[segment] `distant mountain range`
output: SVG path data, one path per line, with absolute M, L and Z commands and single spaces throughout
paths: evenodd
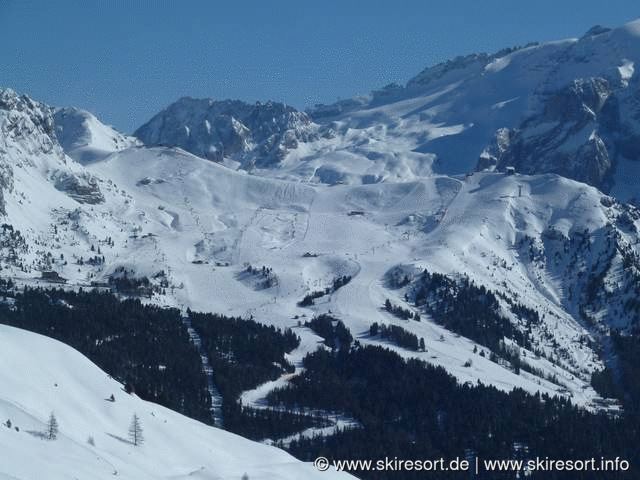
M 635 174 L 640 153 L 640 106 L 638 79 L 633 70 L 640 59 L 640 23 L 633 22 L 615 30 L 595 26 L 581 38 L 505 49 L 492 55 L 478 54 L 461 57 L 426 69 L 403 86 L 392 84 L 367 96 L 317 106 L 304 113 L 278 103 L 249 105 L 244 102 L 180 99 L 137 130 L 134 135 L 147 145 L 177 146 L 199 156 L 217 161 L 235 160 L 243 170 L 274 168 L 280 176 L 294 175 L 322 183 L 370 183 L 408 179 L 433 173 L 458 174 L 475 170 L 515 168 L 522 173 L 555 173 L 593 185 L 626 201 L 638 195 L 638 190 L 626 180 L 631 172 Z

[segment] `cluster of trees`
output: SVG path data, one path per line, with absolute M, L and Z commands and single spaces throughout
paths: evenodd
M 324 339 L 324 344 L 333 349 L 349 348 L 353 340 L 351 333 L 341 320 L 339 320 L 327 314 L 322 314 L 305 323 L 305 326 L 312 329 L 317 334 Z
M 293 411 L 273 408 L 259 409 L 246 407 L 237 402 L 226 403 L 225 412 L 225 428 L 244 437 L 258 441 L 266 439 L 274 439 L 283 438 L 303 431 L 308 428 L 324 426 L 328 424 L 322 416 L 297 410 Z
M 444 275 L 436 273 L 430 273 L 425 270 L 418 281 L 414 296 L 415 305 L 424 308 L 436 322 L 452 331 L 469 338 L 495 351 L 500 351 L 502 341 L 504 337 L 511 339 L 524 348 L 531 349 L 532 343 L 528 329 L 517 329 L 509 319 L 502 315 L 499 303 L 495 295 L 483 286 L 477 286 L 466 277 L 454 280 Z M 511 309 L 517 315 L 525 315 L 525 322 L 537 321 L 537 313 L 522 305 L 512 304 Z
M 591 378 L 591 385 L 597 393 L 606 398 L 623 398 L 622 393 L 619 386 L 615 382 L 613 370 L 606 366 L 603 370 L 593 372 Z M 640 372 L 636 373 L 640 374 Z
M 419 339 L 416 335 L 396 325 L 380 325 L 376 322 L 370 326 L 369 332 L 371 337 L 379 336 L 384 339 L 387 339 L 400 346 L 407 349 L 416 351 L 425 350 L 425 342 L 423 337 Z
M 314 300 L 330 294 L 336 291 L 340 288 L 347 284 L 351 281 L 352 277 L 347 275 L 340 277 L 336 277 L 333 281 L 331 286 L 327 287 L 323 290 L 319 290 L 313 291 L 308 294 L 299 302 L 297 306 L 304 307 L 310 306 L 314 304 Z
M 138 296 L 151 297 L 155 293 L 161 292 L 160 287 L 151 283 L 147 276 L 136 277 L 130 276 L 126 270 L 119 270 L 117 268 L 113 275 L 110 276 L 108 280 L 109 285 L 118 293 L 129 296 Z
M 52 412 L 47 423 L 45 435 L 48 440 L 54 440 L 57 438 L 59 427 L 57 420 L 53 412 Z
M 392 304 L 390 300 L 386 298 L 384 306 L 384 310 L 401 319 L 406 320 L 412 319 L 418 321 L 422 320 L 419 313 L 415 313 L 410 310 L 397 305 Z
M 15 229 L 12 225 L 4 223 L 0 226 L 0 258 L 2 258 L 3 262 L 19 266 L 20 254 L 28 251 L 28 246 L 25 239 L 19 230 Z
M 213 370 L 216 384 L 223 398 L 222 412 L 225 420 L 225 428 L 255 439 L 265 438 L 279 432 L 287 435 L 297 427 L 306 428 L 316 423 L 310 419 L 275 411 L 256 410 L 242 406 L 238 401 L 240 394 L 270 380 L 274 380 L 284 373 L 295 371 L 295 367 L 287 361 L 284 355 L 299 346 L 299 338 L 289 329 L 283 331 L 272 326 L 263 325 L 250 320 L 207 313 L 188 312 L 192 326 L 199 334 Z
M 81 265 L 84 263 L 86 263 L 93 266 L 99 266 L 104 264 L 105 260 L 104 254 L 103 256 L 94 255 L 96 256 L 91 257 L 85 261 L 84 262 L 81 256 L 80 259 L 78 263 Z
M 137 299 L 119 300 L 109 292 L 48 290 L 26 288 L 17 294 L 7 291 L 3 293 L 14 297 L 13 305 L 0 304 L 0 323 L 11 325 L 56 338 L 78 350 L 119 381 L 127 385 L 142 398 L 152 401 L 204 422 L 211 423 L 210 398 L 198 351 L 191 342 L 178 310 L 144 305 Z
M 278 279 L 274 272 L 272 268 L 263 265 L 261 268 L 255 267 L 250 264 L 247 264 L 243 272 L 246 274 L 259 278 L 260 280 L 256 286 L 256 289 L 261 290 L 270 288 L 278 284 Z
M 537 394 L 531 395 L 517 389 L 508 394 L 484 385 L 461 385 L 443 369 L 414 359 L 406 360 L 384 348 L 356 345 L 349 350 L 343 349 L 337 352 L 319 350 L 304 359 L 305 371 L 286 387 L 272 392 L 268 399 L 273 406 L 304 407 L 343 412 L 361 422 L 362 428 L 345 429 L 330 437 L 302 438 L 291 443 L 288 450 L 299 458 L 309 461 L 320 455 L 335 459 L 351 458 L 376 460 L 382 458 L 464 458 L 466 452 L 472 451 L 481 458 L 513 458 L 525 450 L 528 458 L 543 457 L 567 459 L 588 458 L 625 458 L 633 465 L 640 461 L 640 455 L 637 450 L 638 430 L 623 419 L 588 412 L 572 405 L 569 400 Z M 360 478 L 382 479 L 401 478 L 405 479 L 424 478 L 424 472 L 359 472 Z M 580 479 L 624 478 L 617 472 L 580 472 Z M 469 478 L 469 472 L 429 472 L 429 478 L 442 479 Z M 516 473 L 483 472 L 482 478 L 515 478 Z M 554 472 L 553 478 L 575 478 L 575 472 Z M 549 472 L 533 472 L 529 478 L 549 479 Z
M 618 372 L 619 378 L 617 383 L 614 383 L 614 377 L 612 372 L 605 372 L 599 377 L 596 373 L 595 376 L 596 385 L 599 380 L 605 384 L 603 393 L 609 393 L 613 396 L 621 399 L 626 411 L 640 416 L 640 364 L 638 360 L 640 357 L 640 331 L 636 330 L 629 335 L 623 335 L 619 333 L 612 333 L 614 347 L 618 358 Z M 613 378 L 610 380 L 605 377 L 610 373 Z
M 274 327 L 260 324 L 252 320 L 207 313 L 188 312 L 193 327 L 199 334 L 214 371 L 216 383 L 224 399 L 236 401 L 241 392 L 254 388 L 260 384 L 276 378 L 286 372 L 292 372 L 295 368 L 285 359 L 285 354 L 299 346 L 299 338 L 289 329 L 283 331 Z

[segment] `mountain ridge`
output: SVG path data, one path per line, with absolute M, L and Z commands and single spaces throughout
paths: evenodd
M 202 100 L 188 100 L 202 105 L 235 105 L 217 113 L 210 110 L 206 122 L 222 122 L 226 127 L 214 135 L 205 126 L 204 115 L 178 101 L 137 131 L 148 145 L 178 146 L 197 155 L 217 161 L 233 160 L 232 165 L 260 175 L 330 184 L 342 183 L 359 184 L 387 181 L 406 181 L 434 174 L 463 174 L 474 170 L 515 168 L 522 173 L 557 173 L 592 185 L 625 201 L 633 200 L 640 192 L 626 181 L 627 173 L 638 171 L 640 153 L 636 147 L 640 134 L 637 80 L 633 66 L 640 61 L 639 20 L 613 30 L 596 26 L 579 38 L 507 48 L 492 54 L 470 54 L 426 68 L 403 86 L 392 84 L 368 95 L 310 108 L 305 113 L 289 108 L 288 112 L 295 117 L 294 125 L 282 121 L 280 112 L 260 106 L 281 105 L 276 103 L 257 104 L 266 115 L 266 123 L 279 125 L 274 134 L 253 136 L 257 126 L 231 122 L 250 106 L 242 102 Z M 159 135 L 160 117 L 171 124 L 171 134 Z

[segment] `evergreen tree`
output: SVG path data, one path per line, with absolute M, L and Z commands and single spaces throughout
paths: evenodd
M 53 412 L 52 412 L 49 418 L 47 425 L 47 439 L 51 440 L 55 440 L 57 437 L 58 429 L 58 425 L 57 420 Z
M 134 413 L 129 429 L 129 437 L 132 443 L 136 446 L 140 445 L 144 440 L 142 432 L 142 426 L 139 417 Z

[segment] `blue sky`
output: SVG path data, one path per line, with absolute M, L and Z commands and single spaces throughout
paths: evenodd
M 404 83 L 425 67 L 461 54 L 496 51 L 504 47 L 582 35 L 592 25 L 618 26 L 640 16 L 640 10 L 631 12 L 629 1 L 491 1 L 376 1 L 283 1 L 235 2 L 158 0 L 154 1 L 116 0 L 105 2 L 69 0 L 62 2 L 19 0 L 0 0 L 0 84 L 55 106 L 76 106 L 94 112 L 101 120 L 129 133 L 181 96 L 242 99 L 249 102 L 273 99 L 300 108 L 366 93 L 394 81 Z

